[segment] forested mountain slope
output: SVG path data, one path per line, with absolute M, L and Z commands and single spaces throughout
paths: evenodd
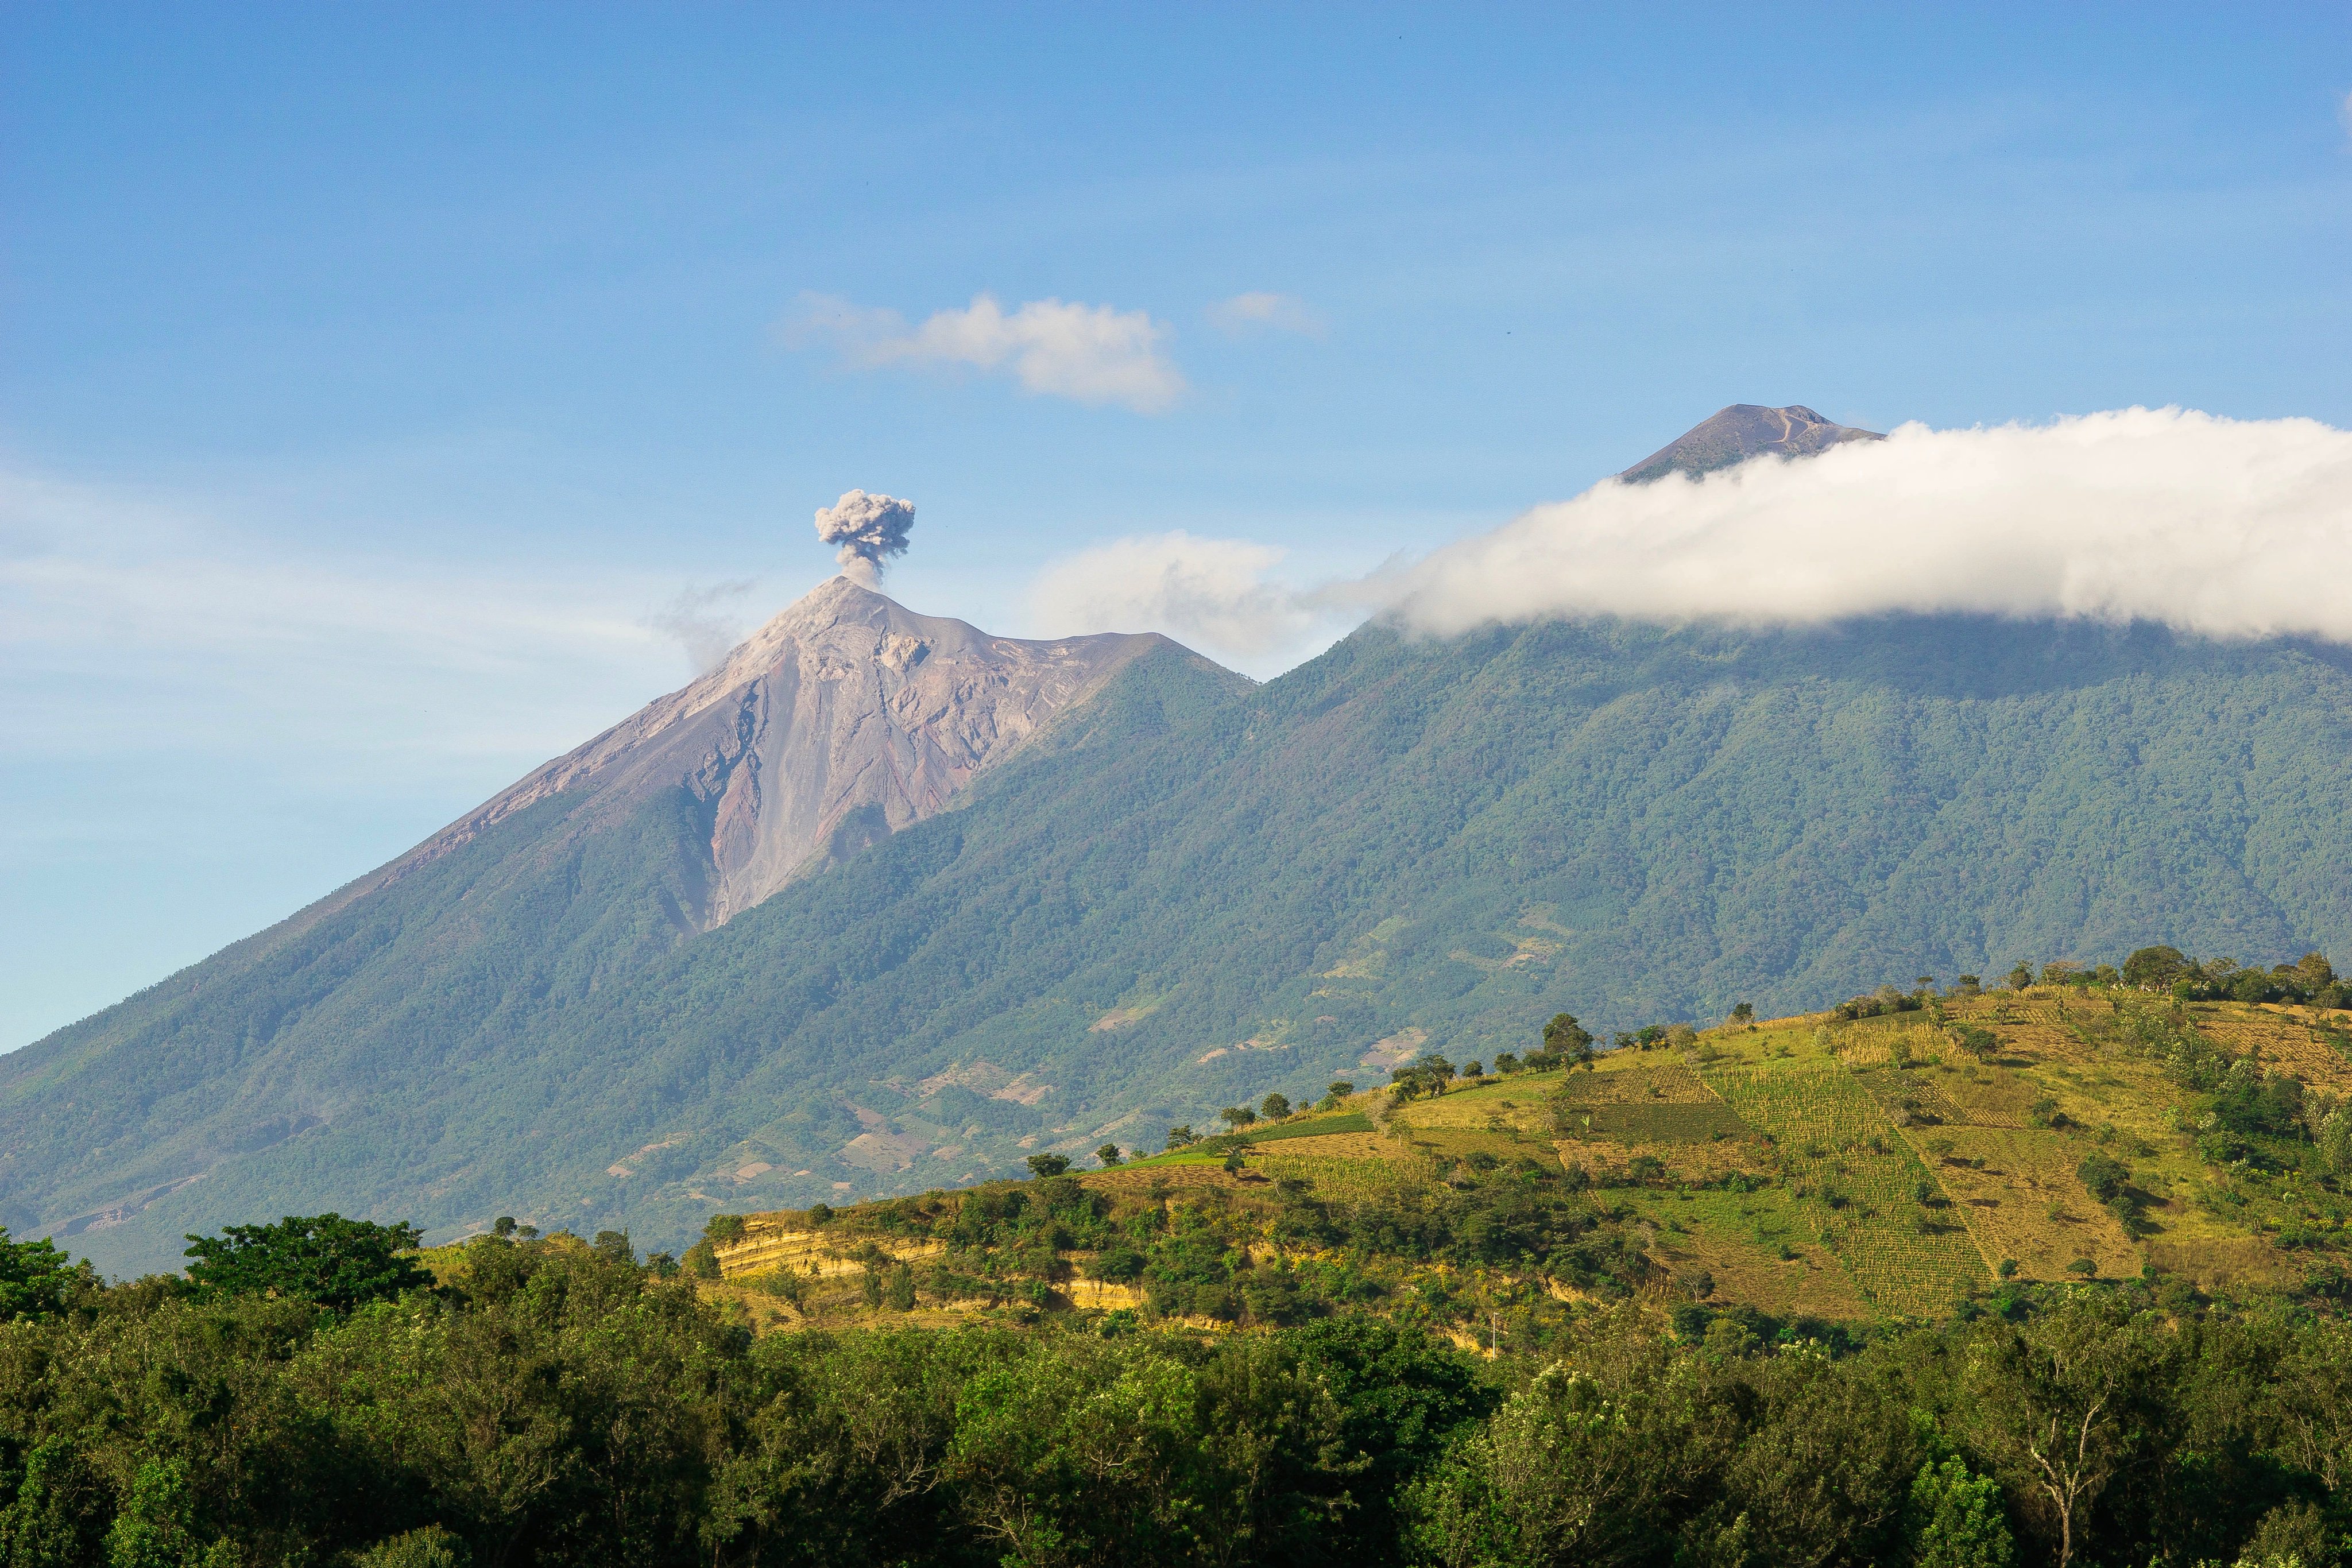
M 2167 941 L 2203 954 L 2352 950 L 2352 804 L 2338 786 L 2352 725 L 2352 673 L 2337 650 L 1966 619 L 1895 619 L 1832 631 L 1760 632 L 1549 623 L 1430 643 L 1370 626 L 1309 665 L 1242 697 L 1184 655 L 1139 662 L 1072 722 L 980 780 L 966 807 L 919 825 L 679 946 L 648 865 L 685 864 L 701 830 L 680 800 L 650 801 L 626 831 L 572 841 L 544 874 L 520 875 L 513 846 L 540 841 L 532 807 L 246 972 L 148 1014 L 137 1051 L 62 1040 L 11 1076 L 9 1219 L 50 1226 L 201 1170 L 215 1173 L 76 1241 L 109 1263 L 157 1262 L 198 1221 L 329 1207 L 410 1215 L 441 1233 L 503 1212 L 674 1240 L 710 1210 L 937 1186 L 1277 1088 L 1296 1094 L 1424 1050 L 1491 1054 L 1562 1008 L 1602 1027 L 1718 1016 L 1736 1000 L 1790 1012 L 1901 974 L 1949 974 Z M 249 1131 L 214 1116 L 100 1159 L 230 1082 L 254 1111 Z M 463 950 L 401 941 L 459 917 L 485 940 Z M 481 955 L 533 953 L 510 972 Z
M 971 803 L 831 873 L 821 896 L 780 898 L 567 1020 L 573 1042 L 618 1058 L 628 1041 L 660 1041 L 632 1067 L 647 1089 L 740 1071 L 711 1134 L 732 1136 L 715 1159 L 688 1144 L 614 1187 L 617 1211 L 643 1214 L 938 1186 L 987 1171 L 1041 1144 L 1075 1148 L 1276 1088 L 1297 1096 L 1429 1049 L 1464 1057 L 1523 1047 L 1540 1019 L 1564 1008 L 1603 1028 L 1719 1016 L 1737 999 L 1792 1012 L 1898 975 L 2004 969 L 2018 958 L 2119 952 L 2158 937 L 2208 954 L 2346 950 L 2352 810 L 2333 783 L 2352 723 L 2352 676 L 2332 651 L 2189 642 L 2161 633 L 1916 619 L 1837 632 L 1755 634 L 1550 624 L 1434 644 L 1371 627 L 1315 663 L 1144 747 L 1044 747 L 995 775 Z M 674 1134 L 657 1114 L 626 1133 L 629 1149 Z

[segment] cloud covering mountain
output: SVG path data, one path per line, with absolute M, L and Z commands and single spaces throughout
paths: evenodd
M 1696 476 L 1673 470 L 1649 480 L 1606 479 L 1568 501 L 1539 506 L 1498 528 L 1361 577 L 1298 587 L 1274 577 L 1280 553 L 1250 542 L 1173 535 L 1111 542 L 1057 562 L 1039 577 L 1035 601 L 1058 632 L 1161 629 L 1235 652 L 1280 645 L 1319 619 L 1386 615 L 1418 632 L 1446 637 L 1483 624 L 1613 616 L 1664 624 L 1811 625 L 1901 612 L 2155 624 L 2211 637 L 2307 636 L 2352 644 L 2352 599 L 2321 586 L 2352 578 L 2352 434 L 2309 419 L 2236 420 L 2189 410 L 2132 408 L 2027 424 L 1943 431 L 1908 423 L 1883 440 L 1844 441 L 1794 461 L 1766 454 Z
M 1696 619 L 1752 624 L 1808 624 L 1893 612 L 1992 613 L 2015 617 L 2154 622 L 2179 631 L 2221 636 L 2304 635 L 2352 643 L 2352 600 L 2315 587 L 2352 576 L 2352 434 L 2305 418 L 2243 422 L 2182 409 L 2130 409 L 2029 424 L 1945 432 L 1906 423 L 1884 441 L 1837 445 L 1799 463 L 1762 457 L 1695 479 L 1675 473 L 1646 485 L 1613 480 L 1349 590 L 1427 632 L 1448 635 L 1485 622 L 1609 614 L 1670 622 Z

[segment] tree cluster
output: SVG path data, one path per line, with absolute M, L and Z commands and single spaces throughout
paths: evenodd
M 2279 963 L 2266 970 L 2227 956 L 2194 961 L 2170 946 L 2151 946 L 2134 952 L 2118 973 L 2106 970 L 2123 984 L 2139 989 L 2168 992 L 2180 1000 L 2231 1000 L 2247 1003 L 2293 1003 L 2329 1009 L 2352 1009 L 2352 986 L 2338 978 L 2327 958 L 2316 952 L 2307 953 L 2294 963 Z M 2077 970 L 2054 977 L 2065 984 L 2093 983 Z
M 432 1283 L 375 1281 L 336 1304 L 335 1240 L 280 1225 L 233 1239 L 247 1273 L 106 1286 L 31 1244 L 0 1243 L 5 1270 L 43 1283 L 0 1329 L 0 1563 L 226 1568 L 507 1564 L 1900 1564 L 1956 1568 L 2105 1563 L 2336 1565 L 2352 1520 L 2352 1326 L 2272 1310 L 2161 1310 L 2136 1287 L 2017 1292 L 1968 1322 L 1857 1335 L 1685 1301 L 1667 1321 L 1632 1304 L 1574 1313 L 1547 1343 L 1486 1361 L 1411 1324 L 1358 1312 L 1218 1335 L 1145 1328 L 1125 1314 L 949 1328 L 749 1335 L 683 1271 L 569 1238 L 479 1237 Z M 1578 1234 L 1479 1239 L 1459 1224 L 1421 1244 L 1455 1257 L 1580 1245 Z M 1003 1193 L 955 1217 L 982 1229 L 1076 1210 L 1067 1200 Z M 1286 1221 L 1341 1245 L 1355 1217 L 1298 1209 Z M 360 1232 L 344 1250 L 363 1271 L 375 1238 Z M 1495 1224 L 1558 1225 L 1535 1210 Z

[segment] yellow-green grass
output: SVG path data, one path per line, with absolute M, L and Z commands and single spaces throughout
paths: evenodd
M 1797 1210 L 1818 1241 L 1849 1270 L 1864 1297 L 1890 1312 L 1926 1315 L 1946 1310 L 1957 1295 L 1989 1278 L 1984 1260 L 1958 1217 L 1919 1200 L 1921 1184 L 1935 1187 L 1926 1167 L 1850 1071 L 1833 1061 L 1777 1062 L 1711 1072 L 1708 1081 L 1746 1121 L 1776 1140 Z
M 1447 1162 L 1478 1155 L 1488 1155 L 1505 1166 L 1526 1160 L 1543 1169 L 1556 1172 L 1561 1167 L 1550 1140 L 1535 1136 L 1515 1128 L 1494 1130 L 1475 1127 L 1412 1125 L 1405 1141 L 1413 1151 Z
M 2052 1130 L 1964 1127 L 1938 1128 L 1927 1142 L 1941 1186 L 1988 1261 L 2012 1260 L 2026 1280 L 2060 1281 L 2080 1277 L 2068 1267 L 2087 1257 L 2100 1277 L 2114 1278 L 2138 1274 L 2140 1253 L 2117 1219 L 2085 1190 L 2074 1173 L 2084 1155 L 2079 1140 Z
M 1696 1071 L 1675 1059 L 1622 1052 L 1622 1066 L 1612 1062 L 1612 1071 L 1568 1073 L 1559 1091 L 1562 1098 L 1576 1104 L 1717 1104 L 1719 1099 Z
M 1847 1269 L 1814 1237 L 1809 1216 L 1800 1211 L 1784 1189 L 1766 1188 L 1748 1193 L 1687 1187 L 1678 1192 L 1643 1190 L 1611 1194 L 1655 1226 L 1656 1240 L 1649 1254 L 1673 1272 L 1677 1288 L 1688 1292 L 1703 1282 L 1711 1288 L 1706 1299 L 1717 1304 L 1743 1303 L 1779 1314 L 1801 1314 L 1847 1321 L 1875 1315 Z
M 1752 1131 L 1727 1103 L 1717 1101 L 1702 1103 L 1570 1103 L 1563 1109 L 1561 1128 L 1572 1135 L 1636 1144 L 1694 1144 L 1744 1137 Z
M 1265 1155 L 1250 1160 L 1250 1171 L 1276 1181 L 1287 1177 L 1307 1180 L 1318 1196 L 1336 1199 L 1366 1198 L 1427 1185 L 1431 1178 L 1428 1165 L 1422 1160 L 1329 1158 L 1285 1153 Z
M 1412 1102 L 1399 1112 L 1397 1119 L 1415 1127 L 1511 1127 L 1539 1134 L 1549 1133 L 1551 1122 L 1550 1102 L 1561 1086 L 1561 1076 L 1555 1073 L 1517 1075 L 1456 1090 L 1439 1097 Z

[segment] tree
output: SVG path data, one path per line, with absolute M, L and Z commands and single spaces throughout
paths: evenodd
M 1187 1146 L 1200 1140 L 1190 1124 L 1178 1124 L 1171 1127 L 1166 1139 L 1166 1148 L 1171 1151 Z
M 77 1273 L 63 1252 L 46 1238 L 27 1242 L 13 1241 L 5 1227 L 0 1227 L 0 1321 L 47 1316 L 61 1310 L 77 1282 Z
M 1570 1066 L 1590 1069 L 1594 1060 L 1593 1037 L 1573 1015 L 1562 1012 L 1554 1016 L 1544 1027 L 1542 1037 L 1544 1052 L 1549 1056 Z
M 1267 1121 L 1281 1121 L 1292 1113 L 1291 1103 L 1279 1092 L 1267 1093 L 1259 1106 L 1259 1113 Z
M 2029 988 L 2033 982 L 2033 973 L 2030 965 L 2021 960 L 2006 977 L 2010 988 L 2014 991 L 2021 991 Z
M 1557 1362 L 1540 1371 L 1408 1491 L 1416 1544 L 1427 1560 L 1448 1564 L 1628 1563 L 1661 1560 L 1660 1541 L 1671 1542 L 1670 1499 L 1685 1482 L 1684 1448 L 1691 1401 L 1671 1384 L 1664 1342 L 1646 1334 L 1601 1359 L 1597 1375 Z
M 1256 1113 L 1248 1106 L 1228 1106 L 1219 1111 L 1219 1116 L 1234 1130 L 1255 1124 L 1258 1118 Z
M 437 1523 L 386 1539 L 352 1559 L 353 1568 L 466 1568 L 470 1560 L 462 1539 Z
M 387 1226 L 328 1213 L 314 1217 L 286 1217 L 278 1225 L 226 1226 L 218 1239 L 188 1235 L 189 1278 L 203 1294 L 263 1294 L 309 1301 L 339 1312 L 433 1283 L 433 1277 L 403 1254 L 418 1248 L 421 1233 L 406 1221 Z
M 2137 1448 L 2152 1424 L 2144 1407 L 2163 1351 L 2149 1323 L 2108 1302 L 2077 1295 L 2024 1325 L 1988 1324 L 1969 1348 L 1963 1385 L 1971 1447 L 1990 1458 L 2018 1494 L 2032 1500 L 2054 1546 L 2056 1568 L 2070 1568 L 2089 1511 L 2113 1479 L 2137 1458 Z
M 2122 972 L 2124 984 L 2137 988 L 2158 990 L 2167 989 L 2189 968 L 2189 961 L 2178 949 L 2168 946 L 2155 946 L 2136 950 L 2126 958 Z
M 1740 1001 L 1735 1005 L 1731 1010 L 1730 1017 L 1733 1022 L 1742 1025 L 1751 1024 L 1755 1015 L 1753 1004 L 1747 1001 Z
M 1049 1152 L 1033 1155 L 1027 1157 L 1026 1164 L 1034 1176 L 1039 1178 L 1059 1177 L 1069 1169 L 1070 1162 L 1066 1156 Z
M 185 1460 L 174 1458 L 142 1462 L 134 1475 L 130 1493 L 106 1538 L 106 1551 L 109 1568 L 194 1568 L 210 1556 L 202 1546 Z
M 2102 1204 L 2112 1206 L 2125 1194 L 2130 1173 L 2122 1164 L 2102 1152 L 2094 1150 L 2079 1163 L 2076 1174 L 2086 1190 Z
M 629 1233 L 625 1230 L 607 1230 L 597 1231 L 592 1245 L 593 1249 L 609 1261 L 634 1266 L 636 1260 Z
M 2016 1554 L 1998 1482 L 1990 1478 L 1973 1475 L 1962 1460 L 1953 1458 L 1923 1466 L 1912 1486 L 1906 1520 L 1912 1563 L 1919 1568 L 2011 1568 Z
M 1327 1111 L 1338 1109 L 1355 1091 L 1355 1084 L 1347 1081 L 1334 1081 L 1327 1088 L 1326 1092 L 1317 1108 Z
M 1118 1145 L 1108 1142 L 1095 1151 L 1097 1159 L 1106 1167 L 1114 1167 L 1121 1164 L 1122 1154 Z

